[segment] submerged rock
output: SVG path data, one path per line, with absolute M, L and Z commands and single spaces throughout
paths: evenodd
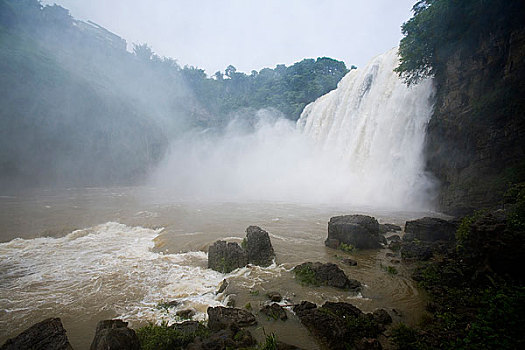
M 272 262 L 275 256 L 274 250 L 272 246 L 268 232 L 264 231 L 260 227 L 256 226 L 249 226 L 246 230 L 246 245 L 245 249 L 248 257 L 248 263 L 256 265 L 265 267 L 269 266 Z
M 128 323 L 121 320 L 116 319 L 114 320 L 104 320 L 99 322 L 97 326 L 95 336 L 90 348 L 90 350 L 140 350 L 141 348 L 139 340 L 134 330 L 127 327 Z
M 216 307 L 210 307 L 207 309 L 208 317 L 208 327 L 213 331 L 217 331 L 222 329 L 226 329 L 234 325 L 237 327 L 245 327 L 255 325 L 257 322 L 254 315 L 248 311 L 236 308 L 228 308 L 220 306 Z
M 325 242 L 325 245 L 331 248 L 338 249 L 342 243 L 360 249 L 374 249 L 381 248 L 381 244 L 384 240 L 384 236 L 380 235 L 379 224 L 375 218 L 364 215 L 347 215 L 343 216 L 332 217 L 328 224 L 328 236 Z
M 432 242 L 437 241 L 450 241 L 454 239 L 457 228 L 457 223 L 452 222 L 437 218 L 427 217 L 406 222 L 405 227 L 405 234 L 403 238 L 404 241 L 411 241 L 415 240 Z
M 354 291 L 359 291 L 361 287 L 361 283 L 358 281 L 353 279 L 349 279 L 344 272 L 334 263 L 306 262 L 295 267 L 293 270 L 297 278 L 301 283 L 314 285 L 318 286 L 323 285 L 343 289 L 348 289 Z
M 236 243 L 219 240 L 209 247 L 208 256 L 208 267 L 216 271 L 224 273 L 228 273 L 238 268 L 246 266 L 248 262 L 248 258 L 246 252 Z
M 275 291 L 267 293 L 267 297 L 273 302 L 280 302 L 282 299 L 282 297 L 280 293 Z
M 49 318 L 47 319 L 35 324 L 18 335 L 17 337 L 9 339 L 0 347 L 1 350 L 17 350 L 21 349 L 44 350 L 73 350 L 67 338 L 66 331 L 63 327 L 60 318 Z

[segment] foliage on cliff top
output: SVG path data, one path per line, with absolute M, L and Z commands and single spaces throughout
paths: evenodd
M 514 29 L 522 26 L 525 13 L 525 3 L 521 0 L 498 0 L 494 1 L 480 0 L 418 0 L 412 9 L 414 16 L 402 25 L 402 32 L 404 36 L 399 45 L 400 64 L 395 70 L 403 78 L 408 85 L 416 83 L 425 77 L 432 77 L 442 69 L 445 62 L 461 48 L 472 48 L 479 44 L 480 40 L 497 32 L 508 33 Z

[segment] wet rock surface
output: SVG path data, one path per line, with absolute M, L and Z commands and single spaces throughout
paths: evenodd
M 274 250 L 272 246 L 268 232 L 264 231 L 264 230 L 257 226 L 249 226 L 246 230 L 246 248 L 245 248 L 248 258 L 248 263 L 264 267 L 269 266 L 272 262 L 275 256 Z
M 338 249 L 342 243 L 358 249 L 373 249 L 382 248 L 381 244 L 384 240 L 384 238 L 380 233 L 379 224 L 375 218 L 364 215 L 347 215 L 343 216 L 332 217 L 328 224 L 328 236 L 325 242 L 325 245 L 331 248 Z
M 295 267 L 293 271 L 296 277 L 301 283 L 319 286 L 322 285 L 329 286 L 341 289 L 346 289 L 354 291 L 359 291 L 361 287 L 361 283 L 358 281 L 353 279 L 349 279 L 344 272 L 336 264 L 330 263 L 310 262 L 306 262 Z
M 293 310 L 299 318 L 304 326 L 307 327 L 312 334 L 329 348 L 339 350 L 350 348 L 359 348 L 363 349 L 374 348 L 381 349 L 381 344 L 377 339 L 386 328 L 386 326 L 393 321 L 385 310 L 379 310 L 372 314 L 366 314 L 356 307 L 348 303 L 340 302 L 326 302 L 323 306 L 319 307 L 311 302 L 304 301 L 299 304 L 294 306 Z
M 406 222 L 405 227 L 405 234 L 403 238 L 404 241 L 411 241 L 415 240 L 431 242 L 440 241 L 450 241 L 454 239 L 454 236 L 457 229 L 457 224 L 453 222 L 447 221 L 439 218 L 425 217 L 423 218 Z
M 215 331 L 226 329 L 233 326 L 238 328 L 250 326 L 255 325 L 257 322 L 254 315 L 248 311 L 236 308 L 228 308 L 219 306 L 217 307 L 209 307 L 207 311 L 208 315 L 208 326 L 210 330 Z
M 248 262 L 248 258 L 246 252 L 236 243 L 219 240 L 209 247 L 208 256 L 208 267 L 216 271 L 224 273 L 228 273 L 238 268 L 246 266 Z
M 68 340 L 65 329 L 64 329 L 60 318 L 49 318 L 33 325 L 21 333 L 17 337 L 7 340 L 0 348 L 2 350 L 17 350 L 22 349 L 45 350 L 73 350 Z
M 140 350 L 141 348 L 138 338 L 134 330 L 127 327 L 128 323 L 117 319 L 115 320 L 108 320 L 100 321 L 97 326 L 95 336 L 90 348 L 90 350 Z
M 260 312 L 264 314 L 270 318 L 277 320 L 279 319 L 283 321 L 287 320 L 287 317 L 285 309 L 283 307 L 276 303 L 271 303 L 273 304 L 263 306 L 260 311 Z

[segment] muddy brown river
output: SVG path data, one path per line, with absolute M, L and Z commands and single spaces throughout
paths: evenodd
M 380 223 L 392 223 L 402 226 L 406 220 L 436 214 L 425 212 L 403 212 L 380 209 L 312 204 L 261 202 L 227 203 L 177 201 L 152 188 L 129 187 L 125 188 L 95 188 L 51 190 L 0 196 L 0 315 L 0 344 L 36 322 L 49 317 L 61 317 L 71 343 L 75 349 L 89 349 L 98 320 L 118 317 L 128 321 L 133 328 L 151 322 L 180 322 L 177 311 L 191 309 L 195 311 L 194 319 L 205 320 L 207 306 L 226 305 L 229 299 L 234 299 L 238 308 L 250 303 L 255 314 L 266 300 L 265 293 L 276 290 L 282 294 L 287 305 L 306 300 L 319 304 L 329 301 L 344 301 L 354 304 L 366 312 L 384 307 L 394 316 L 394 320 L 412 324 L 422 315 L 426 298 L 410 278 L 410 266 L 397 264 L 398 275 L 389 274 L 384 267 L 392 265 L 386 249 L 365 251 L 348 254 L 325 247 L 328 220 L 331 216 L 346 214 L 367 214 L 376 217 Z M 269 232 L 276 254 L 275 263 L 268 268 L 248 267 L 224 275 L 207 268 L 207 247 L 218 239 L 241 242 L 249 225 L 257 225 Z M 291 271 L 294 266 L 305 261 L 337 262 L 350 278 L 358 279 L 365 287 L 359 295 L 326 287 L 305 287 L 296 282 Z M 259 340 L 273 331 L 280 340 L 307 349 L 319 349 L 318 345 L 289 310 L 289 321 L 270 321 L 262 316 L 252 331 Z M 340 264 L 341 257 L 350 257 L 358 261 L 358 266 L 352 267 Z M 225 293 L 216 294 L 219 285 L 226 278 L 230 283 Z M 175 307 L 165 308 L 158 306 L 173 300 L 180 302 Z

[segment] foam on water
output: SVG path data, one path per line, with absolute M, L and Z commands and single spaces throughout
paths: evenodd
M 130 321 L 138 320 L 159 322 L 163 320 L 170 322 L 177 320 L 176 311 L 186 307 L 197 310 L 196 319 L 205 319 L 207 306 L 222 305 L 215 292 L 224 275 L 206 268 L 208 256 L 203 252 L 192 252 L 180 254 L 165 254 L 153 252 L 154 240 L 162 230 L 128 226 L 112 222 L 90 228 L 75 231 L 61 238 L 16 239 L 0 245 L 0 311 L 9 315 L 9 320 L 5 317 L 0 317 L 0 330 L 9 328 L 47 310 L 52 315 L 90 315 L 104 310 L 116 313 L 120 317 Z M 175 308 L 168 310 L 157 307 L 159 303 L 177 299 L 181 304 Z

